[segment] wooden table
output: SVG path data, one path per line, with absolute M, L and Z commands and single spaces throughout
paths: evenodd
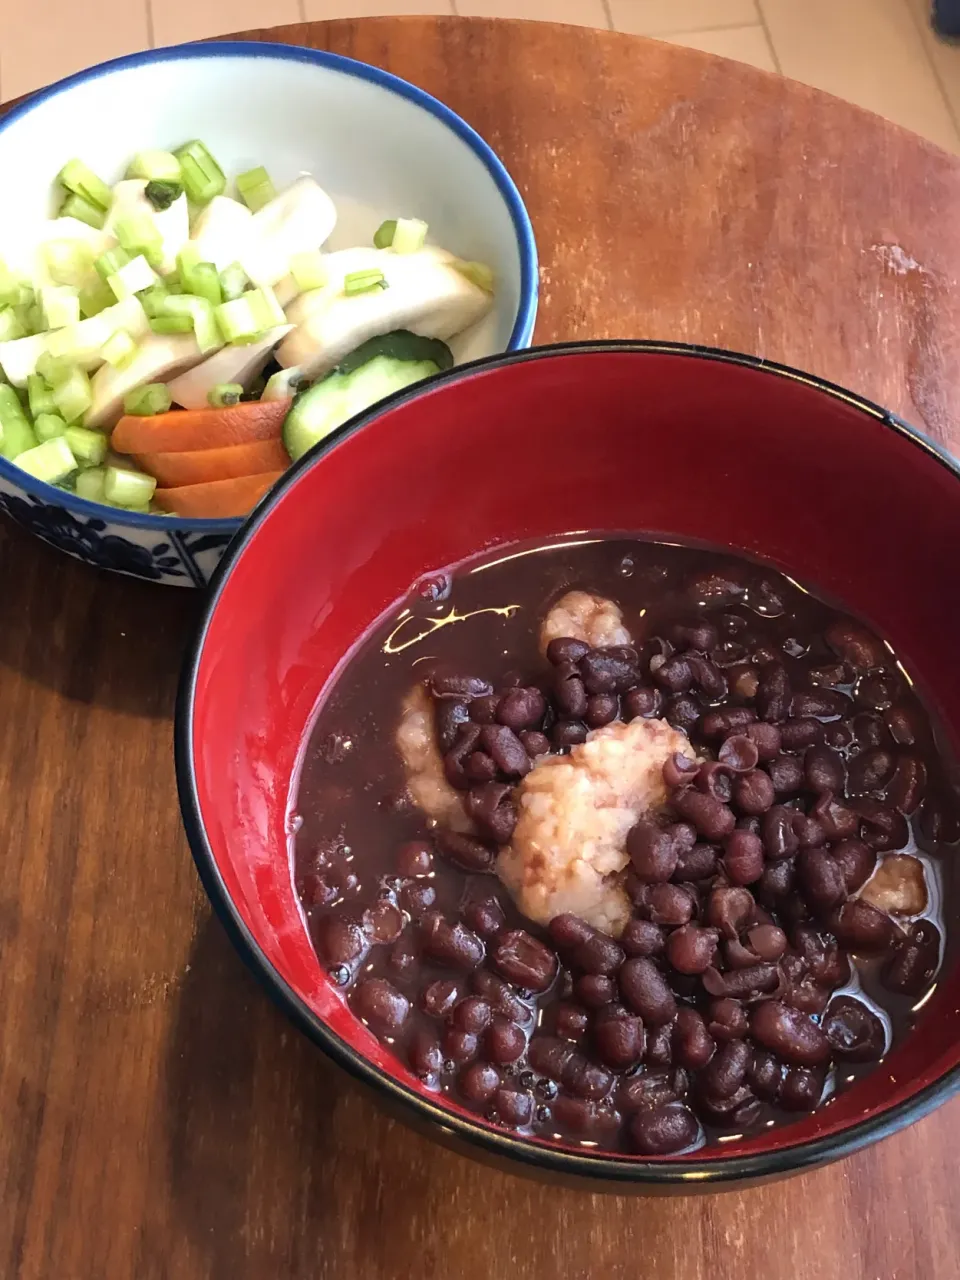
M 955 1197 L 960 1100 L 890 1141 L 845 1162 L 768 1188 L 697 1199 L 637 1200 L 556 1191 L 467 1162 L 390 1122 L 283 1021 L 238 962 L 200 892 L 179 822 L 171 748 L 171 714 L 180 658 L 202 604 L 199 596 L 95 574 L 5 526 L 0 527 L 0 1180 L 0 1275 L 7 1280 L 421 1280 L 634 1280 L 954 1280 L 960 1243 Z M 960 447 L 960 163 L 894 126 L 800 85 L 683 48 L 578 28 L 449 18 L 320 23 L 260 34 L 353 55 L 410 78 L 460 111 L 505 158 L 533 214 L 542 260 L 539 341 L 620 336 L 678 338 L 758 352 L 832 378 L 899 411 L 947 443 Z

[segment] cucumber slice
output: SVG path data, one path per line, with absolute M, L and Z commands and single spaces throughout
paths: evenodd
M 386 335 L 370 339 L 344 358 L 339 366 L 296 398 L 284 422 L 282 435 L 285 448 L 294 462 L 313 446 L 350 418 L 370 407 L 391 394 L 452 366 L 453 358 L 449 348 L 441 340 L 424 338 L 403 329 Z

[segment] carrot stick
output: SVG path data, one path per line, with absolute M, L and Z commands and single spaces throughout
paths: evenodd
M 142 469 L 156 478 L 159 484 L 166 487 L 181 487 L 281 470 L 289 466 L 289 458 L 278 438 L 225 447 L 187 451 L 134 454 L 135 460 Z
M 173 451 L 179 452 L 212 449 L 279 438 L 284 420 L 290 404 L 289 400 L 241 402 L 237 405 L 197 410 L 175 410 L 151 416 L 123 416 L 112 432 L 111 446 L 118 453 L 139 454 Z
M 171 514 L 192 518 L 220 518 L 246 515 L 284 472 L 279 470 L 265 473 L 184 486 L 156 489 L 153 502 L 162 510 Z

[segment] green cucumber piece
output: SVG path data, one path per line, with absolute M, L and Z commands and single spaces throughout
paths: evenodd
M 452 366 L 453 358 L 449 348 L 441 340 L 424 338 L 404 330 L 370 339 L 345 357 L 338 366 L 318 382 L 297 396 L 284 422 L 282 437 L 289 456 L 295 461 L 342 424 L 390 395 Z

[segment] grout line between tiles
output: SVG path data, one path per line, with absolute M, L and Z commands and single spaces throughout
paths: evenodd
M 609 0 L 601 0 L 604 13 L 607 21 L 608 29 L 615 30 L 612 14 L 610 6 Z
M 146 13 L 146 22 L 148 45 L 151 49 L 156 47 L 155 42 L 155 35 L 152 8 L 152 0 L 144 0 Z
M 947 109 L 948 114 L 954 125 L 960 138 L 960 114 L 954 111 L 953 105 L 938 67 L 931 54 L 927 44 L 926 33 L 921 27 L 921 20 L 919 14 L 909 0 L 902 0 L 910 15 L 911 20 L 919 31 L 921 45 L 929 67 Z M 940 39 L 934 31 L 933 39 Z M 956 46 L 960 51 L 960 43 Z
M 298 10 L 301 22 L 306 23 L 307 20 L 305 4 L 305 0 L 298 0 Z
M 747 30 L 760 26 L 770 43 L 770 38 L 762 19 L 758 20 L 752 23 L 737 22 L 714 25 L 704 27 L 688 28 L 651 33 L 650 38 L 665 40 L 669 40 L 676 36 L 710 33 L 722 31 Z
M 763 10 L 762 0 L 755 0 L 755 7 L 758 16 L 759 24 L 762 30 L 772 58 L 778 73 L 783 74 L 780 62 Z

